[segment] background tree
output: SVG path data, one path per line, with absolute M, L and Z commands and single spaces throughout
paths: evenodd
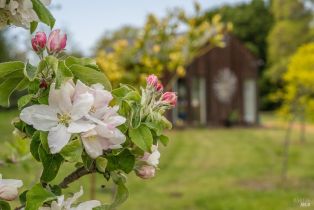
M 274 17 L 275 23 L 269 34 L 267 42 L 268 42 L 268 52 L 269 68 L 267 74 L 268 77 L 271 78 L 274 83 L 280 84 L 282 76 L 287 69 L 287 65 L 290 57 L 296 50 L 300 45 L 309 41 L 311 37 L 310 23 L 312 19 L 312 13 L 309 7 L 305 7 L 305 1 L 287 0 L 271 0 L 271 11 Z
M 284 88 L 278 92 L 277 98 L 283 101 L 280 111 L 284 116 L 288 118 L 290 122 L 288 127 L 284 145 L 284 154 L 282 171 L 282 175 L 284 180 L 286 179 L 287 168 L 288 164 L 288 153 L 290 142 L 290 136 L 293 123 L 297 120 L 301 120 L 301 137 L 300 135 L 301 142 L 305 142 L 305 120 L 313 119 L 314 107 L 314 82 L 314 43 L 310 43 L 302 46 L 297 51 L 291 58 L 289 62 L 287 71 L 283 75 L 283 80 Z
M 182 77 L 185 73 L 185 66 L 189 64 L 194 58 L 201 55 L 216 46 L 223 46 L 223 33 L 228 29 L 227 25 L 221 22 L 220 16 L 216 16 L 209 21 L 200 18 L 204 16 L 200 11 L 199 5 L 195 3 L 195 11 L 196 15 L 189 16 L 181 9 L 176 9 L 169 12 L 164 18 L 158 18 L 152 14 L 148 15 L 144 26 L 138 29 L 130 27 L 125 27 L 116 31 L 106 35 L 99 43 L 97 54 L 97 63 L 105 72 L 115 87 L 121 82 L 125 83 L 140 84 L 145 81 L 146 76 L 152 73 L 161 76 L 167 72 L 174 72 Z M 184 27 L 184 33 L 181 32 Z

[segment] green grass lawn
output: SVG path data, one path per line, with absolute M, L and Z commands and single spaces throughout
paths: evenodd
M 128 200 L 119 210 L 254 210 L 285 210 L 308 209 L 299 207 L 297 200 L 309 200 L 314 207 L 314 132 L 310 128 L 307 134 L 307 141 L 304 145 L 299 143 L 299 133 L 295 130 L 292 137 L 292 143 L 290 153 L 288 180 L 283 186 L 280 181 L 280 169 L 284 128 L 280 127 L 273 128 L 245 128 L 223 129 L 191 129 L 168 132 L 171 142 L 167 148 L 162 148 L 160 170 L 154 179 L 144 181 L 131 174 L 127 184 L 130 191 L 130 196 Z M 26 187 L 31 186 L 40 174 L 38 164 L 31 164 L 15 165 L 8 167 L 1 166 L 0 172 L 5 177 L 26 179 Z M 15 110 L 0 114 L 0 126 L 3 142 L 10 139 L 11 125 L 6 123 L 16 114 Z M 103 201 L 108 201 L 111 188 L 102 176 L 97 176 L 97 193 L 96 198 Z M 90 177 L 85 177 L 72 186 L 72 191 L 78 191 L 80 185 L 85 186 L 85 200 L 89 197 L 88 187 L 90 182 Z M 70 171 L 71 167 L 66 167 L 66 173 Z M 34 170 L 38 174 L 35 178 L 33 174 Z M 0 147 L 1 152 L 7 147 Z M 57 178 L 61 180 L 62 175 Z M 104 184 L 104 188 L 99 186 Z

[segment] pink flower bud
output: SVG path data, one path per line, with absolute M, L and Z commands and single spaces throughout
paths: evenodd
M 12 186 L 5 185 L 0 187 L 0 198 L 7 201 L 11 201 L 17 198 L 18 196 L 18 189 L 16 187 Z
M 31 41 L 32 47 L 33 48 L 35 52 L 39 52 L 43 50 L 45 48 L 47 40 L 46 34 L 43 32 L 37 32 L 35 36 L 36 37 L 33 37 Z
M 158 80 L 157 76 L 156 76 L 153 74 L 152 74 L 148 76 L 146 80 L 148 85 L 152 86 L 156 88 L 157 84 L 158 84 Z
M 163 91 L 163 87 L 162 83 L 158 82 L 158 85 L 157 83 L 156 89 L 158 92 L 162 92 Z
M 143 179 L 149 179 L 154 177 L 155 175 L 155 171 L 156 171 L 155 167 L 148 165 L 144 165 L 142 166 L 135 171 L 137 176 Z
M 67 39 L 67 35 L 59 30 L 59 29 L 52 31 L 49 36 L 47 44 L 48 53 L 50 54 L 54 53 L 58 53 L 62 51 L 66 46 Z
M 176 106 L 177 102 L 177 96 L 175 92 L 166 92 L 162 95 L 161 100 L 164 102 L 171 105 L 172 106 Z

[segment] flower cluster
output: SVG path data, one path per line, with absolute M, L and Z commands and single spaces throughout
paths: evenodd
M 39 20 L 37 13 L 35 12 L 33 8 L 33 4 L 31 0 L 0 0 L 0 29 L 6 26 L 11 24 L 27 28 L 30 28 L 30 24 L 35 21 L 36 22 L 40 21 Z M 48 6 L 51 2 L 51 0 L 41 0 L 42 3 L 46 6 Z
M 43 32 L 37 32 L 35 36 L 35 37 L 32 38 L 31 43 L 34 51 L 39 54 L 42 54 L 45 49 L 47 49 L 47 53 L 50 54 L 55 54 L 59 53 L 63 50 L 65 49 L 67 40 L 67 35 L 60 30 L 58 29 L 51 32 L 47 41 L 47 37 L 45 33 Z
M 115 209 L 118 205 L 126 200 L 128 193 L 125 183 L 127 174 L 133 172 L 142 179 L 149 179 L 155 176 L 158 167 L 160 155 L 157 147 L 162 144 L 166 146 L 169 140 L 162 132 L 166 129 L 171 129 L 171 124 L 164 115 L 166 111 L 174 107 L 177 102 L 176 92 L 164 92 L 164 87 L 155 75 L 148 75 L 146 87 L 141 88 L 141 92 L 129 85 L 121 84 L 119 88 L 112 89 L 111 83 L 99 68 L 95 61 L 89 58 L 78 58 L 70 56 L 59 56 L 66 46 L 67 36 L 59 30 L 53 30 L 48 37 L 44 32 L 37 32 L 31 41 L 32 47 L 40 59 L 38 66 L 34 66 L 29 63 L 24 64 L 18 61 L 0 64 L 0 73 L 4 68 L 4 80 L 14 74 L 20 76 L 13 80 L 25 83 L 21 89 L 29 93 L 18 100 L 18 105 L 21 112 L 18 119 L 13 123 L 17 132 L 25 139 L 29 140 L 31 154 L 35 160 L 41 162 L 43 168 L 39 182 L 26 192 L 26 201 L 17 209 L 33 210 L 91 210 L 96 207 L 110 209 Z M 100 201 L 93 200 L 81 203 L 73 207 L 73 202 L 83 194 L 82 189 L 71 198 L 65 199 L 61 191 L 81 177 L 92 173 L 100 173 L 107 181 L 112 180 L 117 187 L 113 203 L 106 205 L 101 205 Z M 6 201 L 14 200 L 18 195 L 18 188 L 22 186 L 22 182 L 15 180 L 0 180 L 0 198 Z M 76 170 L 64 178 L 62 182 L 56 185 L 52 185 L 64 162 L 72 163 Z
M 51 84 L 49 95 L 49 105 L 33 105 L 23 109 L 20 115 L 21 120 L 40 131 L 48 131 L 48 143 L 51 154 L 59 153 L 70 140 L 73 134 L 79 134 L 81 138 L 86 151 L 93 159 L 103 154 L 103 150 L 118 148 L 124 143 L 125 137 L 117 127 L 125 122 L 125 118 L 117 114 L 118 107 L 110 107 L 109 103 L 112 99 L 111 93 L 105 90 L 102 85 L 98 84 L 89 87 L 78 80 L 75 85 L 71 79 L 62 85 L 59 90 L 55 88 L 55 83 Z
M 142 89 L 142 100 L 141 102 L 142 106 L 146 109 L 143 109 L 143 116 L 148 116 L 152 117 L 158 115 L 158 114 L 162 114 L 168 109 L 175 107 L 177 102 L 177 96 L 175 92 L 167 92 L 163 93 L 164 88 L 162 84 L 155 75 L 152 74 L 147 77 L 147 85 L 145 89 Z

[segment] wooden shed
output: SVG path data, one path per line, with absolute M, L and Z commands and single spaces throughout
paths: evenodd
M 249 125 L 254 125 L 258 123 L 258 90 L 257 86 L 258 68 L 259 60 L 237 39 L 229 34 L 226 38 L 226 47 L 222 48 L 215 48 L 194 60 L 191 65 L 187 67 L 187 72 L 185 77 L 177 80 L 173 88 L 178 94 L 178 105 L 169 116 L 172 122 L 176 125 L 184 124 L 187 125 L 196 125 L 227 126 L 232 124 Z

